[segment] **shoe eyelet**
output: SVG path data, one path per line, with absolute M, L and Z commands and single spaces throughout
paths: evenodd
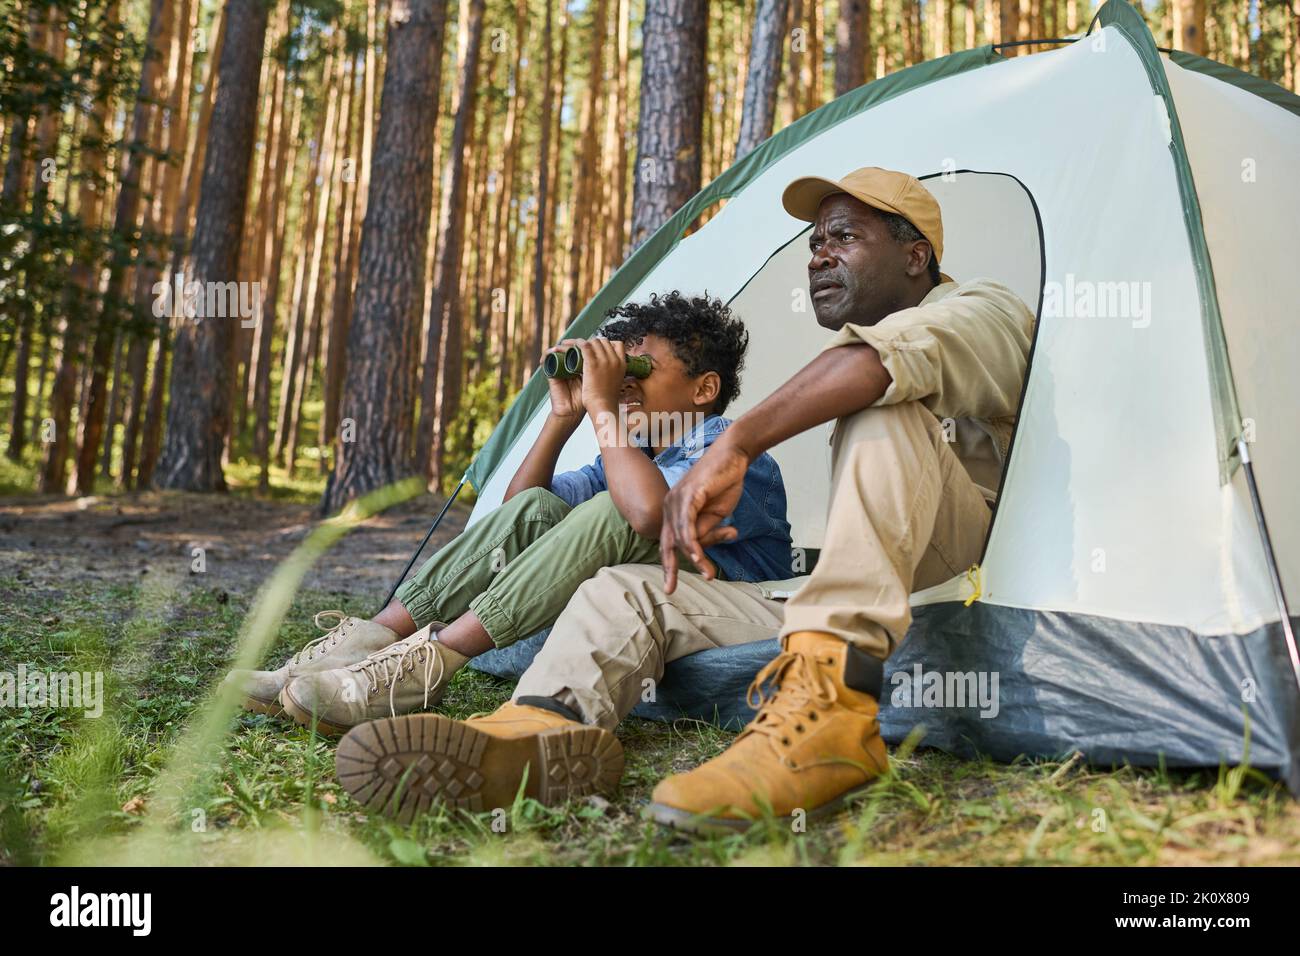
M 801 723 L 795 726 L 796 733 L 803 733 L 805 730 L 804 726 Z
M 789 737 L 782 737 L 782 744 L 788 746 L 792 743 Z
M 809 716 L 810 720 L 815 721 L 819 719 L 817 712 L 809 712 Z

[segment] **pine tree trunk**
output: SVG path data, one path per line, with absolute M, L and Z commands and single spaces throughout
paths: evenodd
M 609 230 L 609 255 L 606 260 L 616 269 L 625 259 L 627 247 L 629 190 L 628 185 L 628 120 L 629 98 L 630 20 L 629 0 L 618 0 L 617 13 L 617 46 L 616 83 L 614 111 L 616 126 L 614 153 L 613 200 L 611 207 Z
M 320 257 L 319 245 L 323 237 L 324 220 L 328 214 L 328 173 L 322 182 L 321 175 L 327 148 L 332 151 L 331 131 L 337 102 L 333 71 L 333 61 L 330 57 L 324 65 L 322 78 L 328 90 L 326 108 L 320 119 L 321 124 L 314 142 L 318 145 L 309 165 L 307 185 L 302 201 L 302 214 L 299 218 L 302 238 L 297 259 L 291 305 L 293 320 L 281 365 L 282 373 L 280 401 L 273 456 L 277 463 L 284 464 L 290 431 L 294 430 L 292 419 L 298 400 L 298 389 L 302 382 L 302 364 L 306 355 L 305 338 L 313 320 L 312 307 L 319 275 Z
M 1204 42 L 1206 9 L 1204 0 L 1172 0 L 1172 22 L 1173 42 L 1176 49 L 1204 56 L 1206 51 Z
M 254 348 L 256 356 L 257 373 L 252 382 L 254 421 L 253 452 L 259 463 L 259 493 L 269 493 L 270 433 L 270 360 L 277 316 L 289 203 L 299 146 L 298 141 L 302 112 L 302 99 L 295 95 L 290 112 L 288 132 L 279 134 L 278 154 L 274 168 L 274 182 L 269 211 L 275 223 L 266 236 L 262 262 L 264 279 L 261 314 L 256 330 Z M 281 71 L 281 81 L 287 93 L 288 79 L 285 71 Z M 289 5 L 286 1 L 282 7 L 287 24 Z
M 256 131 L 260 68 L 268 18 L 267 5 L 261 0 L 228 0 L 225 42 L 218 71 L 219 83 L 211 120 L 211 146 L 205 160 L 192 249 L 184 273 L 207 290 L 209 283 L 237 283 L 240 246 L 248 189 L 248 175 Z M 226 490 L 221 459 L 230 422 L 234 323 L 230 317 L 207 316 L 181 321 L 175 341 L 165 441 L 154 482 L 163 488 L 203 491 Z
M 512 290 L 513 232 L 510 200 L 516 196 L 515 183 L 521 132 L 520 112 L 527 113 L 528 93 L 521 71 L 521 61 L 526 42 L 526 0 L 517 3 L 514 30 L 514 56 L 508 83 L 513 85 L 503 136 L 504 171 L 496 194 L 494 218 L 495 224 L 495 240 L 493 244 L 492 273 L 489 284 L 487 309 L 489 317 L 497 315 L 499 331 L 496 338 L 498 360 L 497 373 L 499 395 L 510 364 L 509 343 L 510 317 L 520 308 Z M 495 311 L 498 303 L 497 289 L 501 289 L 504 299 L 500 312 Z
M 841 0 L 836 32 L 835 76 L 835 95 L 839 96 L 866 83 L 869 67 L 869 25 L 870 11 L 869 0 Z
M 423 474 L 434 482 L 440 481 L 447 430 L 458 406 L 462 381 L 462 311 L 460 297 L 460 275 L 468 185 L 465 167 L 465 148 L 475 111 L 484 7 L 484 0 L 470 0 L 465 36 L 466 45 L 459 83 L 458 101 L 450 150 L 447 194 L 443 202 L 443 221 L 439 231 L 441 245 L 430 307 L 430 322 L 426 348 L 426 362 L 421 383 L 421 414 L 417 430 L 416 463 Z
M 822 11 L 821 3 L 811 2 L 807 5 L 809 34 L 808 55 L 805 60 L 805 80 L 804 84 L 805 94 L 804 113 L 812 112 L 822 104 L 822 84 L 824 46 L 821 15 Z
M 141 199 L 140 180 L 153 110 L 153 100 L 164 53 L 159 44 L 165 13 L 164 0 L 151 0 L 146 52 L 132 119 L 131 147 L 123 161 L 113 229 L 120 248 L 110 262 L 108 279 L 91 354 L 91 382 L 84 407 L 86 414 L 80 425 L 76 472 L 76 491 L 87 496 L 94 491 L 96 457 L 103 436 L 110 360 L 113 354 L 124 296 L 131 251 L 134 246 Z
M 419 322 L 432 183 L 432 133 L 437 120 L 446 0 L 393 0 L 390 16 L 383 99 L 375 145 L 376 162 L 361 239 L 355 309 L 348 338 L 348 364 L 342 401 L 342 416 L 356 431 L 337 442 L 336 463 L 321 503 L 322 512 L 333 513 L 351 499 L 409 476 L 414 471 L 407 422 L 413 396 L 404 392 L 405 376 L 393 373 L 407 368 L 408 327 Z
M 164 167 L 171 168 L 157 158 L 150 158 L 148 167 L 142 222 L 143 235 L 139 258 L 135 266 L 135 314 L 141 318 L 151 314 L 155 287 L 160 278 L 160 269 L 151 261 L 165 257 L 166 252 L 153 237 L 165 234 L 166 230 L 163 196 Z M 140 330 L 131 330 L 126 368 L 130 382 L 121 416 L 124 427 L 122 445 L 122 469 L 117 482 L 120 487 L 132 488 L 146 395 L 149 354 L 153 338 Z M 172 97 L 177 66 L 174 34 L 178 28 L 171 10 L 166 9 L 159 38 L 161 80 L 166 83 L 165 92 L 160 83 L 160 102 L 167 104 Z M 161 156 L 168 146 L 166 139 L 171 118 L 165 105 L 153 111 L 149 143 L 152 150 Z M 112 430 L 105 437 L 104 461 L 112 462 Z M 110 477 L 107 467 L 103 476 Z
M 250 200 L 247 211 L 238 269 L 241 281 L 257 282 L 261 280 L 260 257 L 271 220 L 267 213 L 271 181 L 270 174 L 276 145 L 271 136 L 276 129 L 276 114 L 279 110 L 276 57 L 264 54 L 258 90 L 271 90 L 271 96 L 262 95 L 263 106 L 257 129 L 262 148 L 256 181 L 250 181 Z M 256 328 L 244 329 L 242 324 L 237 330 L 236 359 L 239 377 L 235 387 L 235 405 L 228 445 L 234 442 L 244 433 L 252 403 L 252 383 L 256 370 Z M 279 39 L 278 21 L 268 26 L 267 52 L 275 50 Z M 255 187 L 257 199 L 255 205 L 251 199 Z
M 344 131 L 343 137 L 342 158 L 348 165 L 346 174 L 340 173 L 341 200 L 336 215 L 336 228 L 331 303 L 323 377 L 324 404 L 317 444 L 323 449 L 332 443 L 337 434 L 338 411 L 351 296 L 351 266 L 349 255 L 352 218 L 356 203 L 356 171 L 353 157 L 354 141 L 352 116 L 355 103 L 354 91 L 356 77 L 352 74 L 353 57 L 349 57 L 344 102 L 340 115 Z M 320 458 L 322 471 L 326 469 L 326 457 Z
M 648 0 L 645 20 L 640 115 L 632 235 L 634 246 L 639 246 L 700 189 L 702 119 L 706 76 L 705 61 L 707 38 L 707 0 Z
M 555 199 L 550 203 L 547 245 L 547 268 L 550 302 L 547 311 L 550 321 L 544 340 L 546 346 L 558 339 L 559 331 L 566 327 L 572 316 L 566 319 L 560 305 L 564 300 L 560 283 L 556 280 L 562 259 L 558 253 L 560 246 L 558 230 L 560 210 L 564 208 L 568 198 L 565 193 L 560 161 L 562 153 L 563 107 L 567 85 L 567 72 L 569 56 L 569 29 L 570 17 L 566 2 L 561 0 L 560 13 L 560 54 L 556 80 L 555 108 L 553 114 L 552 154 L 549 164 L 555 176 Z
M 173 236 L 180 213 L 181 179 L 188 141 L 192 52 L 197 6 L 190 0 L 182 0 L 172 37 L 168 74 L 167 120 L 163 148 L 168 159 L 162 172 L 159 230 L 164 235 Z M 148 383 L 148 392 L 139 415 L 140 446 L 137 476 L 125 475 L 129 487 L 147 487 L 152 477 L 152 467 L 156 463 L 157 445 L 153 429 L 161 416 L 162 388 L 168 354 L 169 318 L 165 313 L 157 321 L 156 344 L 152 349 L 154 357 Z M 159 258 L 170 263 L 174 249 L 170 240 Z M 164 270 L 159 278 L 171 282 L 170 271 Z
M 26 443 L 29 376 L 37 318 L 28 303 L 18 314 L 18 343 L 13 376 L 14 387 L 6 456 L 15 461 L 21 460 Z M 59 21 L 57 11 L 41 3 L 32 3 L 29 8 L 29 41 L 32 50 L 51 56 L 60 64 L 63 60 L 65 31 Z M 61 118 L 60 112 L 47 106 L 41 109 L 36 126 L 36 157 L 41 160 L 52 158 L 56 150 Z M 18 210 L 30 165 L 25 154 L 27 138 L 24 134 L 16 172 L 17 180 L 13 195 L 9 194 L 9 181 L 6 175 L 4 202 L 0 204 L 0 219 Z M 30 216 L 37 229 L 49 216 L 49 184 L 44 175 L 37 174 L 33 181 Z M 40 241 L 33 236 L 32 246 Z M 18 124 L 25 128 L 25 119 Z
M 77 386 L 81 376 L 81 356 L 86 330 L 82 317 L 98 295 L 99 275 L 97 263 L 79 255 L 72 262 L 64 311 L 69 317 L 62 338 L 60 358 L 49 398 L 53 440 L 47 444 L 41 470 L 39 488 L 42 493 L 63 494 L 66 490 L 68 456 L 72 448 L 71 411 L 77 399 Z M 101 222 L 105 196 L 100 184 L 106 161 L 104 142 L 110 108 L 109 97 L 100 93 L 87 114 L 84 140 L 94 145 L 81 149 L 82 165 L 77 190 L 77 214 L 87 228 L 98 228 Z M 99 91 L 109 64 L 84 45 L 79 53 L 79 69 L 85 71 L 80 60 L 92 61 L 89 65 L 92 87 Z M 117 29 L 118 5 L 115 1 L 106 10 L 102 23 L 106 30 Z
M 582 138 L 580 157 L 576 169 L 569 249 L 568 312 L 570 319 L 579 312 L 587 296 L 590 250 L 588 244 L 589 226 L 593 213 L 593 191 L 599 189 L 596 161 L 597 147 L 597 118 L 603 81 L 603 54 L 605 42 L 606 0 L 594 0 L 587 89 L 579 122 Z
M 487 230 L 491 219 L 488 206 L 488 178 L 494 176 L 498 181 L 496 192 L 504 195 L 505 187 L 496 171 L 500 166 L 500 161 L 494 161 L 491 142 L 494 111 L 489 99 L 483 98 L 478 101 L 478 123 L 477 132 L 469 151 L 474 166 L 470 181 L 473 185 L 472 220 L 475 231 L 472 241 L 465 249 L 465 268 L 469 267 L 469 258 L 473 257 L 473 277 L 470 284 L 470 307 L 467 311 L 472 318 L 474 359 L 471 371 L 471 383 L 481 374 L 486 360 L 486 339 L 489 308 L 485 301 L 484 269 L 488 259 L 486 240 Z M 496 88 L 495 69 L 500 57 L 494 57 L 489 60 L 489 67 L 485 82 L 485 89 Z
M 998 7 L 998 35 L 997 42 L 1001 44 L 1012 43 L 1018 39 L 1018 32 L 1020 0 L 996 0 Z M 1001 49 L 1000 53 L 1005 57 L 1016 56 L 1021 48 L 1012 46 Z
M 557 111 L 553 95 L 554 73 L 553 50 L 553 0 L 541 0 L 545 5 L 543 36 L 543 61 L 542 101 L 539 122 L 541 129 L 538 150 L 538 184 L 532 285 L 533 307 L 533 326 L 528 361 L 529 368 L 535 368 L 540 364 L 542 352 L 547 345 L 546 338 L 547 247 L 549 234 L 554 230 L 550 208 L 553 202 L 549 194 L 551 170 L 550 154 L 552 122 Z
M 785 39 L 784 29 L 788 14 L 789 0 L 758 0 L 751 39 L 748 69 L 744 90 L 742 120 L 735 152 L 736 160 L 741 159 L 772 135 Z M 841 54 L 837 52 L 836 83 L 840 91 Z M 846 7 L 863 0 L 843 0 Z
M 334 195 L 337 121 L 339 104 L 339 88 L 344 80 L 340 56 L 336 72 L 329 72 L 326 117 L 317 164 L 321 178 L 314 223 L 314 233 L 310 238 L 311 258 L 305 295 L 308 336 L 298 370 L 288 427 L 286 458 L 289 475 L 294 475 L 303 401 L 310 384 L 320 336 L 323 286 L 321 275 L 331 201 Z

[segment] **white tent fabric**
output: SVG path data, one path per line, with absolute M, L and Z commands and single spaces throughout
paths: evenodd
M 1286 594 L 1300 595 L 1300 494 L 1294 493 L 1300 469 L 1300 443 L 1295 440 L 1300 399 L 1300 273 L 1296 250 L 1300 239 L 1300 180 L 1296 175 L 1300 154 L 1300 120 L 1277 105 L 1227 83 L 1181 67 L 1165 58 L 1164 65 L 1175 99 L 1200 200 L 1241 412 L 1255 432 L 1251 452 L 1256 474 L 1267 499 L 1267 516 Z
M 981 600 L 1008 606 L 1065 611 L 1187 627 L 1204 634 L 1242 633 L 1279 618 L 1268 582 L 1262 547 L 1241 479 L 1220 486 L 1195 270 L 1171 151 L 1169 119 L 1136 51 L 1113 26 L 1057 51 L 1012 60 L 930 83 L 856 115 L 792 150 L 737 194 L 703 229 L 678 243 L 627 297 L 639 301 L 653 291 L 707 292 L 729 299 L 754 332 L 742 397 L 727 414 L 735 416 L 760 400 L 818 351 L 825 337 L 807 310 L 805 225 L 784 213 L 779 197 L 787 182 L 801 175 L 837 176 L 869 163 L 921 175 L 950 174 L 926 180 L 941 201 L 947 234 L 944 270 L 958 280 L 984 275 L 1009 283 L 1033 308 L 1038 297 L 1039 239 L 1028 195 L 1041 214 L 1047 283 L 1060 286 L 1042 316 L 1022 415 L 983 569 Z M 774 449 L 786 480 L 796 544 L 817 547 L 824 527 L 829 461 L 826 426 Z M 1265 454 L 1264 438 L 1286 445 L 1284 424 L 1297 408 L 1295 362 L 1265 348 L 1255 361 L 1262 374 L 1247 394 L 1261 424 L 1261 481 L 1281 487 L 1297 450 Z M 1198 145 L 1246 93 L 1166 64 L 1178 80 L 1179 111 L 1187 100 L 1189 134 Z M 1278 329 L 1280 303 L 1295 301 L 1242 279 L 1222 286 L 1231 293 L 1234 340 Z M 547 413 L 544 403 L 479 498 L 476 515 L 495 506 Z M 591 430 L 581 428 L 561 457 L 559 469 L 578 467 L 598 453 Z M 1258 146 L 1262 162 L 1271 163 L 1300 136 L 1300 124 L 1287 115 L 1289 139 L 1276 134 Z M 1232 271 L 1255 244 L 1227 233 L 1214 243 Z M 918 604 L 968 596 L 971 584 L 962 578 L 915 596 Z M 1279 507 L 1279 537 L 1297 557 L 1295 499 Z M 1206 215 L 1231 218 L 1231 206 L 1212 193 Z M 1194 167 L 1223 160 L 1192 150 Z M 1280 407 L 1265 409 L 1264 394 L 1282 399 Z M 1007 176 L 951 174 L 958 168 Z M 1084 290 L 1096 293 L 1090 315 Z M 1280 209 L 1268 219 L 1284 229 Z M 1287 185 L 1293 212 L 1297 186 Z M 1278 235 L 1275 248 L 1294 250 Z

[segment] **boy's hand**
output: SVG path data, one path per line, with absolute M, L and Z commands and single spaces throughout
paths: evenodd
M 583 373 L 581 379 L 581 392 L 582 402 L 588 414 L 593 416 L 602 411 L 616 413 L 624 381 L 627 375 L 625 346 L 623 342 L 599 338 L 582 341 L 583 363 Z
M 585 411 L 583 401 L 583 384 L 581 378 L 562 379 L 551 377 L 548 381 L 552 417 L 569 424 L 575 424 L 580 421 Z M 547 352 L 561 352 L 574 345 L 582 346 L 584 339 L 566 339 Z

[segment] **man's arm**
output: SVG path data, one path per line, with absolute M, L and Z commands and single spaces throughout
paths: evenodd
M 890 384 L 891 378 L 874 347 L 862 344 L 845 346 L 824 351 L 760 404 L 736 420 L 715 443 L 730 442 L 751 462 L 763 453 L 786 439 L 825 422 L 869 407 L 882 397 Z
M 735 539 L 736 529 L 720 525 L 740 501 L 746 471 L 755 458 L 786 439 L 822 423 L 867 408 L 883 397 L 892 380 L 873 346 L 852 344 L 825 350 L 764 401 L 735 421 L 712 445 L 691 471 L 671 490 L 664 501 L 660 538 L 666 593 L 675 590 L 679 551 L 689 557 L 709 580 L 714 570 L 704 560 L 704 547 Z
M 1006 417 L 1016 413 L 1033 332 L 1034 314 L 1008 287 L 987 279 L 970 282 L 938 302 L 902 310 L 873 326 L 846 325 L 832 339 L 821 354 L 770 398 L 736 422 L 665 501 L 664 529 L 661 538 L 667 591 L 675 586 L 678 549 L 692 557 L 705 546 L 729 539 L 728 530 L 718 524 L 737 504 L 745 466 L 751 458 L 810 426 L 878 404 L 920 401 L 937 417 Z

